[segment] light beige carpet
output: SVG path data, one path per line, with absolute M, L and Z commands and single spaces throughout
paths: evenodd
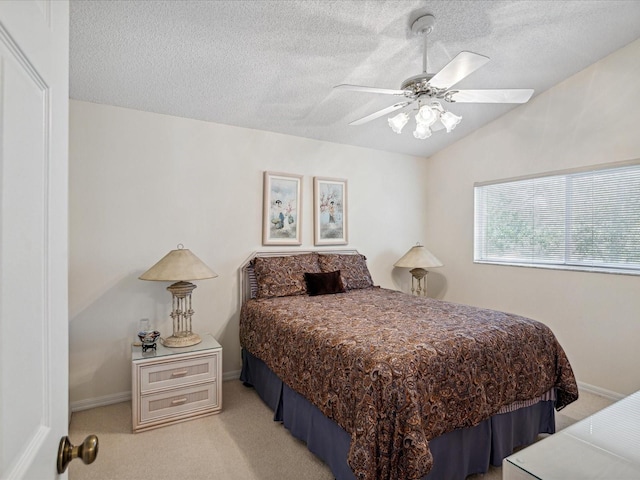
M 198 480 L 203 479 L 237 480 L 332 480 L 333 476 L 327 466 L 308 451 L 304 443 L 292 437 L 281 424 L 272 420 L 273 414 L 252 389 L 244 387 L 239 380 L 223 382 L 223 409 L 220 414 L 136 434 L 131 434 L 131 408 L 129 402 L 77 412 L 72 415 L 70 437 L 73 444 L 80 444 L 86 436 L 93 433 L 99 437 L 99 454 L 94 464 L 88 466 L 75 459 L 69 466 L 69 480 L 106 479 Z M 558 430 L 609 405 L 612 401 L 582 392 L 580 399 L 556 415 Z M 501 480 L 501 468 L 492 467 L 486 475 L 473 475 L 468 479 Z

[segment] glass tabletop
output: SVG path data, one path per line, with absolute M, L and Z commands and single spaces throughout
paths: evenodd
M 505 461 L 522 470 L 535 478 L 546 480 L 565 480 L 570 478 L 589 479 L 640 479 L 640 392 L 636 392 L 620 401 L 506 458 Z
M 162 343 L 162 339 L 156 342 L 156 349 L 148 349 L 143 352 L 142 346 L 132 346 L 132 361 L 149 358 L 154 358 L 179 354 L 196 352 L 203 350 L 221 348 L 221 346 L 211 334 L 201 334 L 202 341 L 198 344 L 186 347 L 174 348 L 165 347 Z

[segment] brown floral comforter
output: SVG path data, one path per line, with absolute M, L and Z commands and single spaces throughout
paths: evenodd
M 243 305 L 240 322 L 241 346 L 267 364 L 284 382 L 311 402 L 348 432 L 352 438 L 348 461 L 358 479 L 417 479 L 427 474 L 432 465 L 428 440 L 454 429 L 476 425 L 509 403 L 535 398 L 555 386 L 557 390 L 557 409 L 562 408 L 577 398 L 578 390 L 569 361 L 550 329 L 540 322 L 514 315 L 414 296 L 379 288 L 369 288 L 338 294 L 312 297 L 303 295 L 249 300 Z

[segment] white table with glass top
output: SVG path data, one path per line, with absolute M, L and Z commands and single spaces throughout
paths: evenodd
M 503 480 L 528 480 L 532 479 L 551 480 L 636 480 L 640 479 L 640 392 L 636 392 L 620 401 L 506 458 L 503 463 Z
M 168 348 L 157 342 L 156 349 L 149 349 L 144 352 L 140 346 L 132 346 L 132 419 L 133 431 L 137 432 L 217 413 L 222 409 L 222 347 L 211 334 L 202 335 L 202 341 L 196 345 L 180 348 Z

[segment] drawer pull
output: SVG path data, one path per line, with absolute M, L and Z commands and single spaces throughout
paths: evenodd
M 170 403 L 173 405 L 178 405 L 183 404 L 187 402 L 187 398 L 185 397 L 183 398 L 174 400 Z
M 183 370 L 181 371 L 172 372 L 171 377 L 179 377 L 184 376 L 188 374 L 188 370 Z

